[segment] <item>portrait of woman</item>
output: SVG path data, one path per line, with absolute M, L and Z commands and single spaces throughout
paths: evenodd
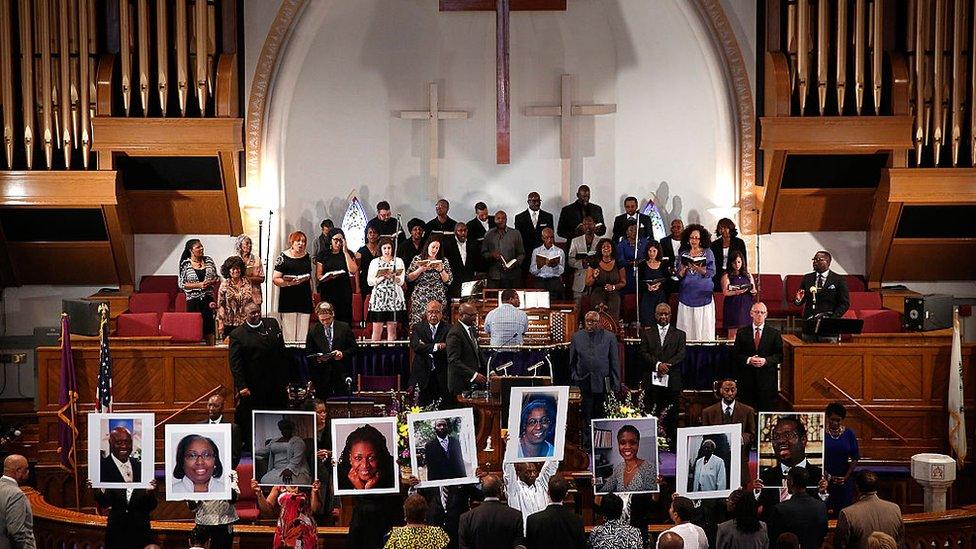
M 569 386 L 552 386 L 550 387 L 511 387 L 508 407 L 507 434 L 503 431 L 502 435 L 507 440 L 504 458 L 504 463 L 520 463 L 550 459 L 562 460 L 565 450 L 569 390 Z
M 520 418 L 520 425 L 518 441 L 519 445 L 517 457 L 553 457 L 555 452 L 554 441 L 556 408 L 554 399 L 546 395 L 531 395 L 527 403 L 523 405 Z
M 271 438 L 262 441 L 254 440 L 256 464 L 256 471 L 260 476 L 260 485 L 271 485 L 282 484 L 306 486 L 311 485 L 313 480 L 306 450 L 307 446 L 305 440 L 296 434 L 296 424 L 291 418 L 284 418 L 277 421 L 277 426 L 280 436 Z
M 366 491 L 395 489 L 398 482 L 396 465 L 388 444 L 388 436 L 393 436 L 393 430 L 386 427 L 395 426 L 395 417 L 393 422 L 377 422 L 378 427 L 368 423 L 364 424 L 362 419 L 351 420 L 357 425 L 346 437 L 342 445 L 342 451 L 336 463 L 336 473 L 337 491 Z M 349 423 L 339 420 L 333 420 L 334 435 L 336 429 Z M 334 444 L 341 441 L 335 439 Z M 388 431 L 385 435 L 381 430 Z M 378 421 L 374 419 L 370 423 Z
M 191 434 L 183 437 L 178 444 L 174 458 L 175 466 L 173 470 L 174 481 L 170 486 L 170 491 L 174 493 L 218 492 L 224 491 L 225 482 L 224 467 L 220 459 L 220 454 L 218 446 L 211 438 L 198 434 Z
M 642 447 L 641 428 L 646 433 L 656 433 L 656 421 L 652 418 L 645 419 L 605 420 L 593 421 L 594 437 L 601 431 L 607 435 L 612 435 L 615 429 L 615 444 L 605 448 L 598 447 L 599 438 L 594 438 L 594 464 L 606 463 L 595 467 L 594 489 L 596 494 L 658 492 L 657 471 L 656 440 L 653 436 L 645 438 L 645 443 Z M 601 478 L 600 473 L 609 470 L 611 475 Z M 607 456 L 614 451 L 618 456 Z M 641 422 L 646 424 L 638 426 Z

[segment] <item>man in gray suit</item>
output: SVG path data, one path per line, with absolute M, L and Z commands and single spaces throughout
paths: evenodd
M 619 391 L 621 380 L 618 344 L 615 335 L 600 326 L 600 315 L 595 311 L 589 311 L 584 317 L 584 331 L 578 332 L 572 338 L 570 349 L 570 369 L 572 377 L 579 387 L 581 394 L 580 412 L 583 420 L 581 424 L 583 445 L 585 449 L 590 449 L 590 420 L 605 417 L 605 400 L 607 390 Z
M 28 477 L 29 472 L 27 459 L 23 455 L 12 454 L 3 461 L 3 475 L 0 479 L 0 549 L 36 549 L 33 531 L 32 514 L 27 498 L 19 488 L 19 484 L 25 481 Z
M 838 549 L 853 548 L 868 548 L 868 537 L 874 532 L 883 532 L 893 537 L 900 546 L 904 538 L 904 525 L 900 509 L 897 504 L 880 499 L 877 494 L 878 479 L 876 473 L 863 470 L 856 473 L 855 485 L 861 497 L 855 503 L 841 510 L 836 525 L 833 546 Z

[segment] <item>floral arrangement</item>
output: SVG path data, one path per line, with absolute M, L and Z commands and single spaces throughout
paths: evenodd
M 422 408 L 419 403 L 419 391 L 411 390 L 410 391 L 400 392 L 391 391 L 392 399 L 387 411 L 389 416 L 395 416 L 397 420 L 397 463 L 402 466 L 409 466 L 411 461 L 407 415 L 439 410 L 440 398 Z
M 636 419 L 656 416 L 658 429 L 657 443 L 659 450 L 670 450 L 670 442 L 664 427 L 664 420 L 672 410 L 673 406 L 669 405 L 659 412 L 654 405 L 649 412 L 644 409 L 644 391 L 640 389 L 636 391 L 638 396 L 634 398 L 634 392 L 624 387 L 624 397 L 621 401 L 612 390 L 608 394 L 605 405 L 606 417 L 611 419 L 626 418 Z

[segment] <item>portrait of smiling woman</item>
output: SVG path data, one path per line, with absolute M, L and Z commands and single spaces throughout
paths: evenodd
M 554 444 L 554 434 L 556 410 L 554 398 L 544 395 L 532 395 L 527 403 L 522 408 L 520 423 L 518 457 L 552 457 L 555 451 Z
M 166 444 L 167 500 L 209 500 L 230 499 L 231 484 L 229 477 L 231 466 L 227 452 L 230 447 L 230 424 L 223 425 L 166 425 Z
M 348 434 L 344 439 L 334 440 L 334 447 L 341 445 L 343 449 L 336 463 L 336 475 L 337 491 L 388 491 L 397 489 L 398 479 L 396 464 L 389 447 L 389 441 L 393 435 L 395 424 L 384 420 L 388 418 L 376 418 L 365 424 L 362 419 L 351 420 L 353 426 L 359 424 L 349 433 L 350 420 L 333 420 L 334 437 L 337 429 L 345 430 Z

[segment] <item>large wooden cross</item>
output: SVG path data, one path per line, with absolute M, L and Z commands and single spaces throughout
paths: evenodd
M 428 149 L 430 168 L 430 187 L 436 196 L 440 198 L 438 161 L 439 153 L 439 121 L 447 119 L 466 119 L 470 113 L 466 111 L 452 111 L 440 110 L 437 83 L 431 82 L 429 86 L 429 98 L 427 110 L 417 110 L 399 111 L 397 117 L 403 119 L 428 121 Z
M 510 10 L 521 11 L 566 11 L 566 0 L 439 0 L 440 11 L 495 11 L 496 17 L 496 164 L 510 164 L 510 91 L 509 68 L 509 14 Z
M 526 107 L 524 111 L 526 116 L 543 116 L 560 117 L 560 155 L 562 167 L 562 193 L 563 203 L 567 202 L 570 196 L 572 149 L 572 116 L 592 116 L 616 113 L 616 104 L 573 104 L 573 95 L 574 75 L 564 74 L 561 78 L 561 99 L 559 105 L 551 106 L 534 106 Z

